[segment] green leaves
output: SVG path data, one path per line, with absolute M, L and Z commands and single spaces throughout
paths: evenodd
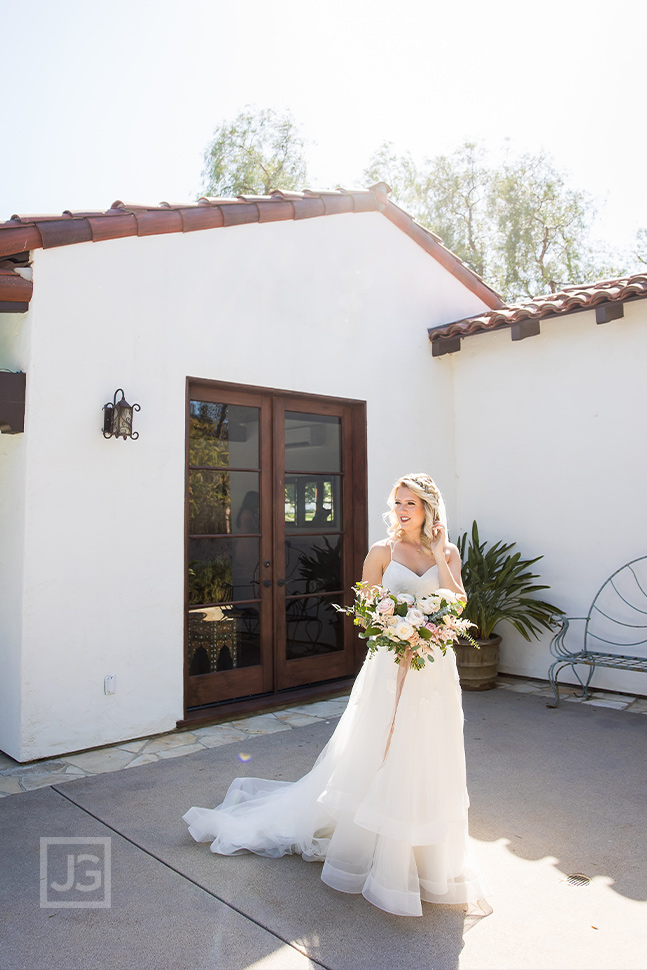
M 568 284 L 622 275 L 624 271 L 590 237 L 590 228 L 595 212 L 588 194 L 570 186 L 565 175 L 556 168 L 550 156 L 543 151 L 514 156 L 507 151 L 501 159 L 489 159 L 482 145 L 467 141 L 453 153 L 423 160 L 418 166 L 409 154 L 397 155 L 392 144 L 386 143 L 374 154 L 364 174 L 372 183 L 383 179 L 392 187 L 392 199 L 404 208 L 509 301 L 524 300 L 559 289 Z
M 307 180 L 304 140 L 290 114 L 281 115 L 274 110 L 258 110 L 248 107 L 231 122 L 221 124 L 215 129 L 213 139 L 204 153 L 203 194 L 210 196 L 235 197 L 242 195 L 268 195 L 273 189 L 302 190 Z
M 479 639 L 488 639 L 493 635 L 497 624 L 504 620 L 508 622 L 528 641 L 533 637 L 537 637 L 542 629 L 551 629 L 563 612 L 546 601 L 534 598 L 534 594 L 550 587 L 533 582 L 539 578 L 530 568 L 543 557 L 524 560 L 519 552 L 510 553 L 516 544 L 499 541 L 488 548 L 487 542 L 481 542 L 476 521 L 474 520 L 469 544 L 467 531 L 460 537 L 457 543 L 463 564 L 462 571 L 463 580 L 468 599 L 462 616 L 477 625 L 475 635 Z

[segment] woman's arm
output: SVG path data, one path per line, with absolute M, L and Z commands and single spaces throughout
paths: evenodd
M 461 577 L 461 564 L 460 555 L 456 546 L 447 542 L 445 526 L 438 521 L 434 526 L 434 540 L 431 545 L 431 549 L 438 567 L 440 587 L 451 590 L 466 600 L 466 596 Z
M 449 589 L 456 593 L 466 602 L 466 596 L 461 575 L 461 564 L 460 555 L 456 546 L 452 544 L 448 544 L 445 548 L 445 554 L 441 556 L 439 562 L 437 559 L 439 570 L 439 583 L 442 588 Z
M 389 556 L 389 552 L 384 540 L 373 545 L 369 551 L 364 562 L 362 577 L 362 581 L 371 586 L 382 584 L 383 575 Z

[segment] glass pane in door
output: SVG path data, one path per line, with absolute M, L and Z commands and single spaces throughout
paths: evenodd
M 190 430 L 189 463 L 192 466 L 204 467 L 259 468 L 259 408 L 194 400 L 190 401 Z
M 189 641 L 189 677 L 238 668 L 258 665 L 260 661 L 260 635 L 259 611 L 257 604 L 231 605 L 204 607 L 190 610 L 188 619 Z
M 233 537 L 191 537 L 189 541 L 189 601 L 190 605 L 240 601 L 259 598 L 259 539 L 254 537 L 237 538 Z
M 338 595 L 331 597 L 316 597 L 288 599 L 286 603 L 286 659 L 291 660 L 301 659 L 344 650 L 343 629 L 343 617 L 333 608 L 333 603 L 342 604 L 343 596 Z
M 341 417 L 335 416 L 285 411 L 285 472 L 297 471 L 341 472 Z
M 343 650 L 343 623 L 332 606 L 333 601 L 341 602 L 343 585 L 342 542 L 342 503 L 341 420 L 340 416 L 291 411 L 285 411 L 285 474 L 284 487 L 286 660 L 296 660 Z
M 341 478 L 339 474 L 285 474 L 285 524 L 286 532 L 305 529 L 314 531 L 331 530 L 338 530 L 342 528 L 340 494 Z
M 260 664 L 260 534 L 259 407 L 190 400 L 189 458 L 188 623 L 189 650 L 188 657 L 190 677 Z
M 256 534 L 260 533 L 259 510 L 259 474 L 255 472 L 239 471 L 234 472 L 208 468 L 191 468 L 189 472 L 189 530 L 192 535 Z
M 285 544 L 285 573 L 286 595 L 294 595 L 328 591 L 339 591 L 343 589 L 342 570 L 342 543 L 340 534 L 322 535 L 300 535 L 287 538 Z

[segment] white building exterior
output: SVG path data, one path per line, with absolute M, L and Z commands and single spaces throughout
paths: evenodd
M 486 309 L 486 304 L 377 210 L 308 219 L 107 240 L 33 251 L 34 292 L 27 314 L 1 314 L 0 366 L 27 372 L 25 433 L 0 436 L 0 527 L 2 536 L 0 748 L 21 762 L 172 729 L 183 716 L 183 643 L 186 378 L 192 377 L 354 399 L 367 403 L 370 540 L 382 535 L 381 514 L 393 477 L 410 468 L 431 468 L 451 498 L 453 486 L 454 446 L 451 372 L 432 366 L 427 327 Z M 119 387 L 142 408 L 135 416 L 138 441 L 104 440 L 101 409 Z M 104 694 L 105 676 L 116 676 L 116 693 Z
M 574 617 L 586 617 L 594 595 L 612 572 L 627 562 L 647 554 L 647 518 L 645 514 L 645 483 L 647 479 L 644 373 L 647 356 L 647 302 L 643 299 L 624 304 L 624 316 L 599 326 L 594 308 L 541 321 L 541 334 L 513 343 L 509 330 L 477 334 L 463 340 L 461 352 L 433 361 L 452 372 L 456 440 L 455 493 L 456 521 L 462 532 L 476 519 L 483 539 L 515 541 L 525 557 L 544 556 L 535 569 L 551 588 L 545 597 Z M 548 648 L 550 633 L 528 643 L 506 625 L 502 644 L 501 671 L 544 678 L 552 659 Z M 647 679 L 640 673 L 597 668 L 591 684 L 595 687 L 647 695 Z M 581 627 L 574 626 L 572 643 L 575 648 Z M 630 652 L 647 657 L 645 645 Z M 559 679 L 574 682 L 568 670 Z
M 383 536 L 382 510 L 393 479 L 406 471 L 428 470 L 445 494 L 453 536 L 478 520 L 483 538 L 515 540 L 525 556 L 545 555 L 539 567 L 551 600 L 571 614 L 583 615 L 599 585 L 616 566 L 647 551 L 642 508 L 645 476 L 643 366 L 647 344 L 647 302 L 627 303 L 625 318 L 597 327 L 593 310 L 543 323 L 541 335 L 513 344 L 507 331 L 478 334 L 463 340 L 462 352 L 434 359 L 426 330 L 481 313 L 497 304 L 483 285 L 439 247 L 419 245 L 421 230 L 385 216 L 381 205 L 329 217 L 245 224 L 31 249 L 34 289 L 27 313 L 0 313 L 0 368 L 27 373 L 24 434 L 0 435 L 0 749 L 21 762 L 171 730 L 183 716 L 186 381 L 193 378 L 366 402 L 369 541 Z M 502 670 L 545 678 L 549 663 L 548 636 L 528 645 L 505 629 Z M 102 408 L 119 386 L 142 410 L 135 415 L 137 442 L 103 439 Z M 593 684 L 646 693 L 640 675 L 599 671 Z M 116 693 L 104 694 L 104 678 L 115 675 Z

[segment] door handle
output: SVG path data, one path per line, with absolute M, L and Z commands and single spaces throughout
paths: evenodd
M 277 586 L 281 587 L 285 586 L 285 581 L 284 579 L 280 579 L 278 580 L 277 581 Z
M 269 580 L 264 580 L 263 582 L 263 586 L 266 587 L 270 587 L 272 586 L 272 582 Z

